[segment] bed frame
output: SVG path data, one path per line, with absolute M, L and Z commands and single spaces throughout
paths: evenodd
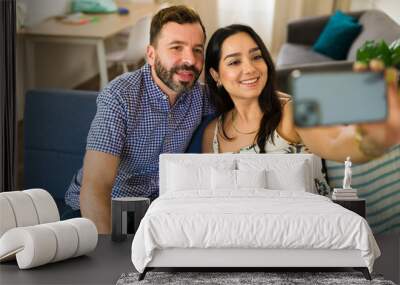
M 147 272 L 157 268 L 233 268 L 238 271 L 246 271 L 246 269 L 263 268 L 328 268 L 349 267 L 362 272 L 367 281 L 372 279 L 359 250 L 332 250 L 310 249 L 239 249 L 235 248 L 217 249 L 169 248 L 171 249 L 156 250 L 152 260 L 145 269 L 139 276 L 139 280 L 143 280 Z
M 210 248 L 206 249 L 190 248 L 170 248 L 155 250 L 153 257 L 143 272 L 139 276 L 139 280 L 143 280 L 147 272 L 157 268 L 231 268 L 237 271 L 244 271 L 256 268 L 338 268 L 348 267 L 362 272 L 367 281 L 372 279 L 359 250 L 340 250 L 318 249 L 279 249 L 229 248 Z M 253 157 L 260 158 L 261 154 L 225 154 L 221 155 L 215 154 L 162 154 L 160 157 L 160 195 L 166 192 L 165 186 L 167 181 L 167 161 L 187 159 L 192 161 L 206 159 L 210 161 L 223 159 L 234 160 L 241 157 Z M 263 156 L 272 156 L 276 159 L 300 158 L 309 159 L 315 178 L 319 175 L 322 164 L 320 159 L 314 155 L 310 154 L 292 154 L 288 155 L 272 154 L 263 154 Z M 316 189 L 310 189 L 310 192 L 316 193 Z

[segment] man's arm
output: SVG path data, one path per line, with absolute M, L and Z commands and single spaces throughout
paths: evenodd
M 111 195 L 114 182 L 117 174 L 120 161 L 119 157 L 99 151 L 88 150 L 85 155 L 83 169 L 83 176 L 80 194 L 80 207 L 82 216 L 88 218 L 94 222 L 98 230 L 99 234 L 111 234 Z

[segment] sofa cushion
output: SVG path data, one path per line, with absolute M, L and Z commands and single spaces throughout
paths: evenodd
M 338 60 L 342 60 L 346 58 L 348 52 L 351 45 L 362 29 L 361 25 L 357 23 L 355 18 L 346 15 L 339 11 L 338 11 L 332 16 L 331 16 L 329 21 L 320 35 L 313 47 L 314 50 L 320 53 L 328 56 L 334 59 Z
M 360 17 L 359 22 L 363 27 L 363 30 L 355 40 L 352 45 L 347 56 L 348 60 L 354 61 L 356 58 L 357 49 L 361 47 L 367 40 L 383 40 L 389 44 L 396 40 L 396 39 L 400 37 L 400 27 L 397 23 L 384 13 L 380 11 L 376 10 L 372 10 L 365 13 Z
M 276 65 L 280 67 L 284 65 L 292 65 L 297 64 L 323 62 L 332 61 L 334 60 L 326 56 L 313 51 L 311 46 L 301 45 L 297 44 L 285 43 L 280 50 Z
M 82 161 L 85 151 L 86 139 L 89 128 L 96 111 L 96 104 L 97 92 L 69 90 L 42 90 L 36 89 L 28 92 L 26 96 L 24 122 L 24 182 L 25 188 L 45 188 L 53 197 L 61 211 L 64 206 L 64 195 L 76 170 L 82 165 Z

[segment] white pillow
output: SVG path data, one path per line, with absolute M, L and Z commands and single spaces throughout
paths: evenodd
M 312 173 L 309 160 L 307 159 L 297 159 L 293 156 L 293 160 L 289 157 L 283 159 L 281 156 L 276 159 L 238 159 L 238 166 L 239 170 L 256 170 L 265 169 L 267 172 L 266 176 L 267 186 L 266 188 L 274 190 L 304 191 L 313 191 L 312 177 Z
M 221 189 L 232 190 L 236 190 L 236 170 L 226 169 L 220 169 L 212 168 L 211 173 L 211 188 L 214 190 Z
M 267 172 L 264 168 L 263 170 L 238 170 L 236 171 L 237 177 L 237 187 L 240 188 L 267 188 Z
M 276 190 L 299 191 L 305 191 L 303 192 L 311 191 L 308 175 L 309 172 L 307 168 L 307 162 L 304 162 L 303 165 L 296 164 L 288 171 L 280 169 L 269 169 L 267 172 L 267 182 L 268 180 L 267 187 L 269 189 Z
M 232 190 L 237 190 L 241 188 L 267 188 L 266 170 L 240 170 L 218 169 L 212 168 L 211 173 L 212 189 L 215 190 L 219 189 Z
M 189 167 L 185 165 L 170 162 L 168 165 L 169 169 L 168 170 L 169 175 L 168 177 L 167 184 L 168 191 L 181 191 L 197 189 L 210 189 L 211 185 L 211 167 L 203 167 L 191 166 Z

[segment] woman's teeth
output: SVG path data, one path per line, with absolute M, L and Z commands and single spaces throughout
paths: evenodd
M 255 79 L 243 80 L 240 82 L 243 84 L 250 84 L 254 83 L 259 79 L 257 78 L 253 78 Z

